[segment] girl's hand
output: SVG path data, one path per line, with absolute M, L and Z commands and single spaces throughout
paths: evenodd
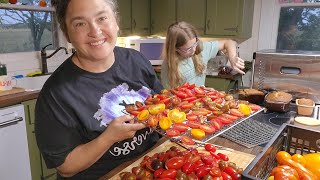
M 147 126 L 142 123 L 136 122 L 134 121 L 133 116 L 127 115 L 123 115 L 125 116 L 121 116 L 113 120 L 108 126 L 104 132 L 108 138 L 112 138 L 112 141 L 114 141 L 114 143 L 119 142 L 126 139 L 134 137 L 136 131 L 144 128 L 147 127 Z
M 244 60 L 236 56 L 232 58 L 230 58 L 230 63 L 232 68 L 239 73 L 243 75 L 245 74 L 245 72 L 241 70 L 245 68 Z

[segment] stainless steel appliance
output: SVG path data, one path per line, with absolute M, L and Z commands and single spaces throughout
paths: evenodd
M 0 109 L 0 180 L 16 180 L 20 179 L 27 180 L 31 180 L 31 174 L 29 157 L 26 128 L 25 124 L 24 115 L 24 109 L 23 105 L 17 105 L 4 108 Z
M 252 87 L 257 89 L 274 90 L 279 90 L 286 91 L 293 95 L 294 99 L 302 97 L 307 98 L 313 99 L 317 104 L 320 104 L 320 51 L 299 51 L 277 50 L 262 50 L 254 53 L 254 57 L 252 79 Z

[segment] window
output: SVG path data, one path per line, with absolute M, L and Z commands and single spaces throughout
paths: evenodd
M 281 7 L 280 14 L 278 30 L 277 45 L 277 49 L 290 50 L 299 50 L 316 51 L 320 51 L 320 5 L 313 5 L 312 6 L 308 5 L 309 6 L 295 6 Z
M 0 4 L 0 53 L 27 52 L 34 51 L 38 51 L 44 46 L 49 44 L 53 44 L 53 46 L 49 46 L 48 49 L 53 49 L 58 46 L 58 35 L 55 21 L 53 17 L 54 13 L 53 9 L 48 7 L 41 7 L 37 5 L 36 1 L 30 0 L 28 5 L 22 5 Z M 32 5 L 29 3 L 34 3 Z

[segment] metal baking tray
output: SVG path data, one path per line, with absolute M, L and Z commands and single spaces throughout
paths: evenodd
M 154 130 L 161 134 L 161 135 L 165 136 L 169 138 L 174 142 L 187 149 L 191 149 L 199 147 L 204 144 L 216 137 L 222 134 L 232 128 L 245 121 L 249 119 L 253 116 L 265 110 L 266 109 L 262 107 L 260 110 L 256 111 L 251 114 L 247 116 L 242 118 L 235 121 L 231 124 L 227 125 L 225 125 L 219 130 L 215 131 L 215 133 L 207 135 L 201 140 L 194 139 L 191 135 L 190 133 L 191 129 L 187 130 L 186 132 L 182 133 L 178 136 L 174 137 L 170 137 L 166 135 L 165 130 L 163 130 L 159 127 L 157 126 Z M 185 135 L 191 138 L 195 141 L 195 145 L 188 145 L 181 143 L 180 138 L 180 137 L 184 135 Z M 207 122 L 209 123 L 208 120 Z

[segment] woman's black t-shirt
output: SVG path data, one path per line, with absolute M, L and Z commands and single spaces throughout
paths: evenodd
M 99 101 L 103 94 L 124 83 L 128 84 L 129 88 L 136 91 L 140 89 L 144 86 L 150 89 L 152 93 L 159 93 L 163 88 L 154 71 L 149 61 L 144 58 L 142 54 L 137 51 L 130 49 L 115 47 L 114 51 L 115 57 L 115 62 L 106 72 L 100 73 L 91 73 L 79 68 L 72 62 L 71 57 L 61 64 L 46 82 L 39 95 L 36 106 L 36 112 L 35 129 L 38 146 L 44 158 L 48 168 L 54 168 L 60 166 L 64 161 L 68 154 L 77 146 L 88 142 L 94 139 L 98 136 L 105 130 L 106 126 L 100 126 L 100 122 L 94 118 L 94 114 L 99 110 Z M 137 132 L 134 138 L 130 139 L 114 144 L 97 162 L 87 169 L 69 179 L 97 179 L 105 174 L 123 162 L 127 161 L 141 154 L 146 150 L 153 146 L 158 139 L 158 134 L 149 128 L 146 128 Z

